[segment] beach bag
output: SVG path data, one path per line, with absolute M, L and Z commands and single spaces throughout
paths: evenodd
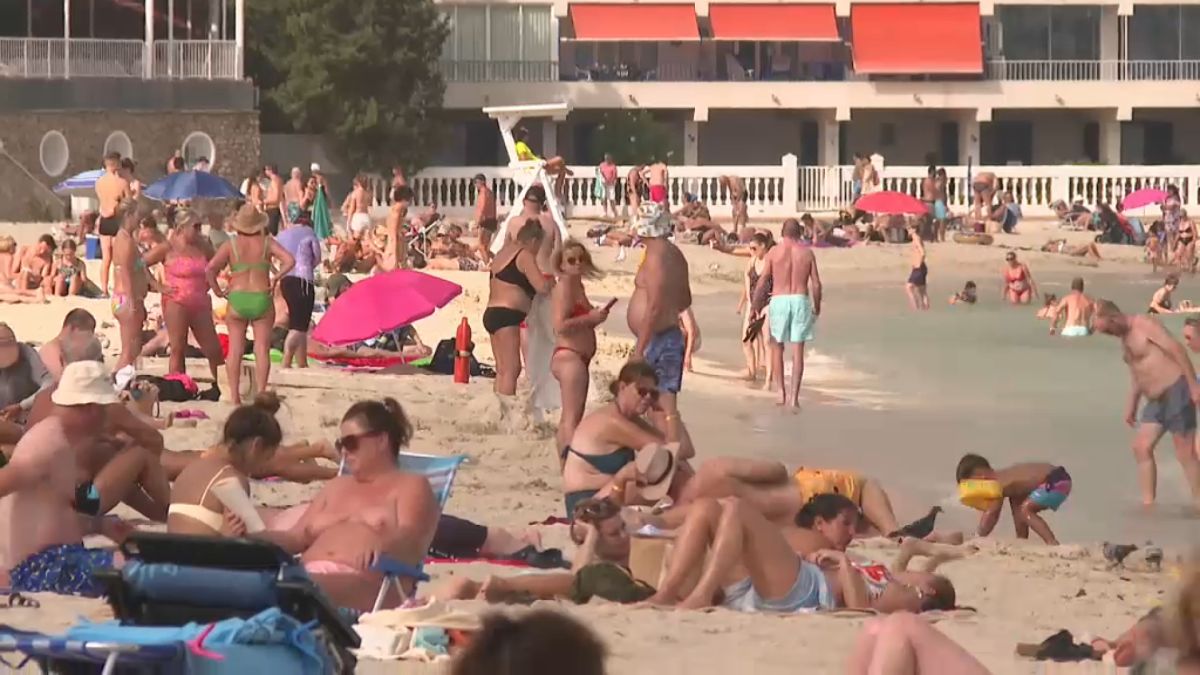
M 448 338 L 439 342 L 436 347 L 428 365 L 422 367 L 434 373 L 448 375 L 454 375 L 454 362 L 456 351 L 454 338 Z M 469 357 L 469 374 L 473 377 L 495 378 L 495 369 L 479 363 L 472 353 Z M 469 351 L 473 352 L 474 344 L 472 343 Z
M 157 400 L 167 402 L 186 402 L 196 400 L 199 392 L 195 382 L 185 376 L 163 377 L 148 375 L 140 375 L 135 378 L 135 382 L 144 382 L 157 390 Z

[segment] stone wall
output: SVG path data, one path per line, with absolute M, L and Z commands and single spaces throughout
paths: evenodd
M 236 185 L 251 171 L 260 165 L 261 149 L 257 111 L 221 112 L 147 112 L 106 110 L 102 111 L 49 111 L 18 113 L 0 113 L 0 140 L 6 153 L 45 186 L 50 187 L 71 176 L 101 166 L 106 142 L 114 132 L 122 132 L 128 137 L 138 169 L 138 177 L 146 184 L 164 175 L 166 160 L 183 147 L 186 138 L 194 132 L 206 134 L 214 144 L 213 171 Z M 29 198 L 10 199 L 13 193 L 27 193 L 38 189 L 26 179 L 22 185 L 0 185 L 0 220 L 16 221 L 34 219 L 39 215 L 24 205 L 30 202 Z M 49 131 L 59 131 L 67 141 L 68 159 L 65 169 L 51 177 L 43 167 L 40 151 L 43 138 Z

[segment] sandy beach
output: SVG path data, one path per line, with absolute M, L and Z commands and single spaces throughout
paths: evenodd
M 287 440 L 333 439 L 343 411 L 359 398 L 388 395 L 401 401 L 417 429 L 413 452 L 468 455 L 446 511 L 489 525 L 522 529 L 562 510 L 552 424 L 537 424 L 521 407 L 499 400 L 485 378 L 461 386 L 442 376 L 353 375 L 333 368 L 316 367 L 305 370 L 272 370 L 272 385 L 285 400 L 280 418 Z M 1043 665 L 1014 656 L 1016 642 L 1038 642 L 1063 627 L 1080 634 L 1113 637 L 1166 597 L 1172 586 L 1172 561 L 1188 551 L 1178 545 L 1169 546 L 1164 570 L 1108 569 L 1099 549 L 1103 534 L 1082 537 L 1050 517 L 1063 546 L 1013 540 L 1007 513 L 993 537 L 973 541 L 978 553 L 942 568 L 958 589 L 959 604 L 972 608 L 936 616 L 938 628 L 962 644 L 996 674 L 1118 672 L 1110 666 Z M 602 635 L 611 652 L 609 671 L 616 675 L 659 675 L 743 672 L 765 675 L 842 672 L 863 618 L 809 615 L 785 617 L 740 614 L 725 610 L 686 612 L 595 603 L 580 607 L 562 605 Z M 745 386 L 741 353 L 727 336 L 741 327 L 734 309 L 746 260 L 695 246 L 683 246 L 691 266 L 698 321 L 707 336 L 680 398 L 681 412 L 697 440 L 699 459 L 725 454 L 757 455 L 755 427 L 780 428 L 773 395 Z M 1052 224 L 1027 223 L 992 246 L 937 244 L 929 247 L 929 265 L 938 284 L 931 292 L 934 312 L 947 312 L 946 297 L 964 278 L 997 278 L 1005 247 L 1013 247 L 1055 293 L 1061 280 L 1079 274 L 1109 282 L 1150 277 L 1138 247 L 1101 246 L 1105 260 L 1097 264 L 1036 250 L 1053 236 L 1084 244 L 1094 233 L 1057 231 Z M 901 393 L 866 360 L 860 362 L 820 336 L 811 348 L 802 397 L 804 421 L 830 415 L 852 416 L 863 425 L 922 403 Z M 906 245 L 868 245 L 817 251 L 831 313 L 853 293 L 879 293 L 890 303 L 904 303 L 902 284 L 908 265 Z M 606 277 L 587 286 L 593 303 L 620 299 L 599 335 L 599 351 L 592 367 L 592 400 L 599 400 L 632 347 L 623 316 L 640 253 L 616 263 L 614 247 L 593 252 Z M 487 298 L 486 273 L 436 272 L 463 286 L 463 294 L 445 309 L 415 325 L 427 345 L 452 336 L 462 317 L 469 319 L 481 362 L 493 360 L 480 317 Z M 54 337 L 68 308 L 86 306 L 103 324 L 98 329 L 115 349 L 117 340 L 107 301 L 69 298 L 42 305 L 0 305 L 0 319 L 13 326 L 20 340 L 40 342 Z M 41 609 L 1 609 L 2 622 L 18 628 L 53 632 L 65 629 L 79 617 L 108 618 L 104 602 L 40 594 Z M 170 428 L 164 434 L 169 451 L 202 449 L 217 440 L 228 402 L 163 405 L 201 409 L 211 417 L 194 428 Z M 254 497 L 269 507 L 307 502 L 320 486 L 266 481 L 255 485 Z M 930 505 L 929 494 L 904 488 L 910 481 L 890 470 L 885 477 L 902 520 L 914 518 Z M 433 581 L 421 589 L 431 595 L 452 575 L 512 574 L 511 568 L 475 564 L 431 566 Z M 805 436 L 794 434 L 786 458 L 789 465 L 834 461 L 829 449 L 812 458 L 805 455 Z M 438 666 L 362 662 L 360 672 L 437 673 Z M 896 546 L 880 539 L 855 543 L 851 551 L 887 562 Z M 1103 457 L 1133 481 L 1126 435 Z M 0 225 L 0 231 L 26 244 L 49 229 L 47 225 Z M 947 502 L 947 523 L 972 528 L 972 512 Z M 858 448 L 846 461 L 852 468 L 871 469 L 870 448 Z M 542 528 L 546 544 L 567 545 L 564 526 Z M 1195 521 L 1175 518 L 1166 526 L 1179 532 L 1176 545 L 1195 529 Z M 1084 519 L 1090 504 L 1083 496 L 1063 508 Z M 1179 468 L 1166 450 L 1159 455 L 1165 476 Z M 1113 340 L 1106 370 L 1119 370 L 1119 354 Z M 482 602 L 457 603 L 463 610 L 484 611 Z M 188 363 L 194 376 L 207 372 L 202 361 Z M 991 289 L 980 291 L 985 303 L 999 302 Z M 165 370 L 165 360 L 146 364 L 151 372 Z M 589 224 L 578 221 L 571 230 L 581 237 Z M 943 484 L 954 466 L 940 468 Z M 944 451 L 957 457 L 964 449 L 955 446 Z M 1032 308 L 1018 318 L 1033 323 Z M 952 334 L 932 338 L 953 342 Z

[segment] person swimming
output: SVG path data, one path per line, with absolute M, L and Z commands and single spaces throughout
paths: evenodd
M 952 295 L 949 299 L 949 304 L 967 304 L 974 305 L 977 301 L 977 287 L 975 282 L 970 280 L 965 283 L 963 290 Z
M 1044 305 L 1036 312 L 1036 318 L 1049 320 L 1054 318 L 1055 314 L 1055 310 L 1057 303 L 1057 298 L 1056 294 L 1047 294 L 1044 299 Z

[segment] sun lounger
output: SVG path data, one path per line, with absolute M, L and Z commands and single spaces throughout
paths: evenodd
M 408 472 L 418 474 L 427 478 L 438 502 L 439 513 L 443 511 L 449 498 L 458 469 L 467 458 L 461 455 L 441 456 L 401 452 L 398 458 L 399 467 Z M 394 587 L 402 600 L 408 599 L 400 582 L 406 578 L 419 582 L 428 581 L 429 577 L 424 571 L 422 566 L 413 566 L 391 559 L 383 558 L 372 569 L 381 573 L 385 576 L 372 611 L 378 611 L 386 599 L 389 589 Z M 345 473 L 344 460 L 339 467 L 339 474 Z
M 230 539 L 138 531 L 121 546 L 127 562 L 123 569 L 98 572 L 95 577 L 104 585 L 116 618 L 124 624 L 143 626 L 175 626 L 193 622 L 207 623 L 235 617 L 245 619 L 273 606 L 301 623 L 311 623 L 316 636 L 344 667 L 343 672 L 353 672 L 354 659 L 349 650 L 360 645 L 349 620 L 335 609 L 293 556 L 271 543 L 247 539 Z
M 119 662 L 126 664 L 135 664 L 148 673 L 172 672 L 169 667 L 178 668 L 182 662 L 185 646 L 183 642 L 179 641 L 155 645 L 122 644 L 110 642 L 83 642 L 60 636 L 51 636 L 33 632 L 22 631 L 0 624 L 0 654 L 18 652 L 25 655 L 24 659 L 13 660 L 0 656 L 0 662 L 14 671 L 19 671 L 31 662 L 40 666 L 43 672 L 48 673 L 60 663 L 90 664 L 103 675 L 113 675 Z

